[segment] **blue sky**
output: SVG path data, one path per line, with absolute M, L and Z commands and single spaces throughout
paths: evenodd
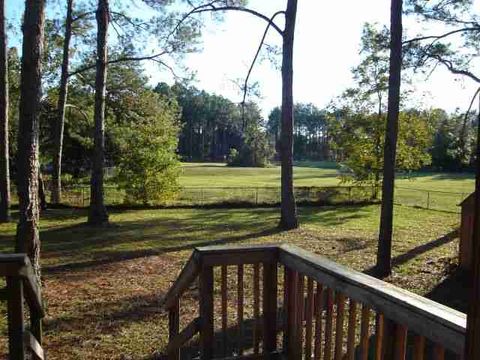
M 332 99 L 352 84 L 351 68 L 360 62 L 358 52 L 362 25 L 366 22 L 388 23 L 390 0 L 364 0 L 360 1 L 344 0 L 325 1 L 311 0 L 299 0 L 295 46 L 294 69 L 294 96 L 296 102 L 311 102 L 320 107 L 326 106 Z M 265 24 L 260 20 L 247 14 L 231 12 L 224 16 L 224 21 L 220 23 L 207 20 L 200 52 L 188 55 L 185 60 L 185 64 L 196 73 L 196 86 L 205 90 L 226 96 L 235 101 L 241 101 L 241 96 L 237 86 L 231 81 L 244 78 L 264 30 Z M 466 108 L 476 87 L 473 81 L 454 77 L 447 71 L 440 67 L 426 80 L 424 75 L 416 77 L 414 83 L 416 90 L 414 101 L 418 106 L 435 106 L 451 111 L 458 107 L 462 109 Z M 280 72 L 267 59 L 257 66 L 252 73 L 252 80 L 259 83 L 262 97 L 259 101 L 265 115 L 275 106 L 280 103 L 281 93 Z M 285 7 L 286 0 L 250 0 L 250 6 L 266 14 L 271 14 Z M 155 64 L 146 63 L 145 68 L 152 84 L 161 81 L 172 82 L 169 72 L 162 71 Z M 18 21 L 22 14 L 24 2 L 20 0 L 7 0 L 7 13 L 9 18 Z M 428 31 L 428 26 L 411 19 L 405 19 L 405 26 L 412 35 L 422 30 Z M 281 40 L 275 32 L 271 31 L 266 43 L 279 45 Z M 480 10 L 480 0 L 476 4 L 476 9 Z M 11 43 L 19 40 L 14 37 Z

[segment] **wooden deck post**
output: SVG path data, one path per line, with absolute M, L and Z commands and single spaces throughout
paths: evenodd
M 178 335 L 179 331 L 179 298 L 177 298 L 175 303 L 169 310 L 169 342 L 172 342 L 174 338 Z M 168 360 L 180 360 L 180 349 L 175 349 L 168 354 Z
M 264 324 L 264 354 L 270 354 L 276 350 L 277 338 L 277 261 L 263 263 L 263 302 Z
M 7 292 L 8 302 L 7 301 L 8 316 L 9 352 L 9 358 L 12 360 L 25 360 L 25 347 L 23 337 L 25 329 L 24 326 L 24 315 L 23 292 L 23 284 L 20 278 L 8 276 L 6 279 L 7 287 Z
M 214 289 L 213 284 L 213 266 L 203 266 L 200 275 L 200 279 L 199 283 L 200 293 L 199 301 L 201 325 L 200 332 L 200 351 L 202 360 L 208 360 L 213 358 L 214 350 L 213 352 L 214 334 L 213 311 L 213 293 Z
M 480 359 L 480 343 L 478 340 L 480 337 L 480 240 L 480 154 L 480 112 L 478 116 L 477 133 L 476 156 L 476 167 L 474 212 L 473 231 L 472 237 L 473 247 L 472 272 L 473 273 L 471 291 L 470 302 L 468 310 L 465 349 L 465 360 L 471 360 Z M 479 112 L 480 110 L 480 97 L 479 99 Z

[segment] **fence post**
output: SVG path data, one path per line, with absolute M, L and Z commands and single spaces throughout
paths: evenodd
M 352 200 L 352 188 L 350 185 L 349 189 L 348 194 L 349 192 L 348 199 L 348 200 L 351 204 Z
M 258 188 L 256 188 L 255 191 L 255 205 L 258 206 Z
M 427 209 L 430 209 L 430 191 L 427 191 Z
M 9 276 L 6 278 L 7 286 L 7 293 L 8 298 L 7 303 L 9 346 L 9 355 L 11 360 L 21 360 L 25 359 L 25 348 L 23 338 L 25 329 L 24 324 L 24 315 L 23 292 L 23 284 L 20 277 L 15 277 Z

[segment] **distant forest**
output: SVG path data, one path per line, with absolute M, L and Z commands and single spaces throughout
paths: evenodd
M 244 144 L 246 127 L 254 128 L 257 134 L 265 133 L 273 154 L 271 161 L 278 158 L 278 145 L 280 130 L 280 108 L 276 107 L 270 112 L 268 119 L 264 119 L 258 106 L 254 102 L 246 103 L 245 119 L 242 119 L 242 106 L 224 97 L 206 92 L 195 87 L 178 84 L 171 86 L 161 83 L 156 86 L 155 92 L 176 100 L 181 110 L 181 129 L 179 134 L 178 153 L 183 161 L 226 161 L 232 148 L 240 150 Z M 294 110 L 294 160 L 327 161 L 343 162 L 348 158 L 345 138 L 374 137 L 375 127 L 371 125 L 379 122 L 372 118 L 348 111 L 344 108 L 332 106 L 323 110 L 313 104 L 296 103 Z M 414 128 L 410 129 L 412 138 L 422 135 L 424 148 L 418 149 L 429 155 L 429 161 L 425 161 L 424 168 L 447 171 L 468 171 L 473 168 L 474 154 L 474 137 L 477 120 L 474 112 L 468 115 L 458 112 L 450 114 L 440 109 L 432 109 L 420 111 L 410 109 L 403 112 L 405 116 L 409 115 L 410 124 L 413 116 L 417 121 Z M 363 120 L 358 119 L 363 116 Z

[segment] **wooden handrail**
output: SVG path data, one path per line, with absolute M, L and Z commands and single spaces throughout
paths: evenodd
M 466 326 L 466 315 L 462 313 L 438 303 L 357 271 L 352 270 L 318 255 L 313 254 L 295 246 L 289 245 L 280 245 L 279 262 L 290 268 L 311 278 L 357 301 L 364 303 L 382 313 L 389 319 L 406 326 L 417 334 L 432 339 L 441 344 L 446 348 L 458 354 L 463 354 Z
M 276 353 L 276 324 L 278 312 L 277 265 L 285 266 L 285 281 L 283 285 L 286 331 L 283 353 L 294 356 L 302 353 L 303 328 L 308 345 L 305 350 L 308 357 L 321 346 L 323 332 L 325 337 L 325 354 L 339 356 L 343 354 L 343 337 L 348 334 L 348 353 L 352 355 L 355 350 L 355 332 L 361 330 L 359 348 L 363 355 L 368 353 L 370 316 L 376 313 L 375 352 L 381 351 L 383 340 L 392 341 L 396 351 L 400 354 L 404 353 L 407 340 L 407 332 L 415 336 L 415 353 L 423 353 L 426 339 L 431 341 L 440 354 L 447 350 L 457 354 L 463 354 L 466 328 L 466 315 L 450 308 L 360 272 L 355 271 L 293 245 L 269 245 L 213 246 L 196 248 L 177 280 L 164 298 L 163 304 L 170 314 L 170 332 L 169 359 L 179 359 L 179 350 L 184 341 L 199 330 L 200 336 L 201 359 L 213 358 L 214 318 L 214 267 L 221 267 L 221 282 L 222 310 L 227 297 L 227 266 L 237 267 L 237 316 L 240 335 L 243 318 L 243 302 L 244 270 L 244 265 L 253 264 L 254 303 L 258 303 L 259 264 L 263 270 L 263 330 L 263 355 Z M 199 278 L 199 319 L 195 319 L 185 330 L 179 332 L 179 298 L 197 277 Z M 348 333 L 344 333 L 345 303 L 348 299 Z M 326 318 L 324 331 L 320 319 L 324 310 Z M 256 353 L 244 358 L 262 358 L 262 353 Z M 393 335 L 387 333 L 388 326 L 395 326 Z M 334 305 L 340 315 L 333 321 Z M 243 358 L 240 345 L 237 358 Z M 311 343 L 315 331 L 315 350 Z M 357 325 L 357 319 L 361 314 L 361 325 Z M 227 314 L 222 313 L 222 324 L 226 318 Z M 312 329 L 314 316 L 316 329 Z M 227 326 L 221 325 L 224 332 Z M 334 327 L 336 336 L 332 337 Z M 314 282 L 317 286 L 314 292 Z
M 213 246 L 201 247 L 194 249 L 197 254 L 198 262 L 205 266 L 252 264 L 263 262 L 277 262 L 278 244 L 266 244 L 264 245 L 253 245 Z
M 9 276 L 17 277 L 15 276 L 22 277 L 25 288 L 26 296 L 25 298 L 31 310 L 35 312 L 39 317 L 43 318 L 45 314 L 42 302 L 41 293 L 29 259 L 26 254 L 0 254 L 0 276 L 4 277 Z
M 195 249 L 191 256 L 178 277 L 163 299 L 162 304 L 165 309 L 169 309 L 176 304 L 176 300 L 180 297 L 191 284 L 199 274 L 200 267 L 199 266 L 197 250 Z
M 214 246 L 202 247 L 195 248 L 192 254 L 178 277 L 162 300 L 162 304 L 165 309 L 168 309 L 175 305 L 176 300 L 185 292 L 199 274 L 202 265 L 214 266 L 219 264 L 228 265 L 254 263 L 269 261 L 276 261 L 276 257 L 278 245 L 268 244 L 265 245 Z M 242 255 L 241 257 L 231 257 L 232 253 L 238 253 Z

